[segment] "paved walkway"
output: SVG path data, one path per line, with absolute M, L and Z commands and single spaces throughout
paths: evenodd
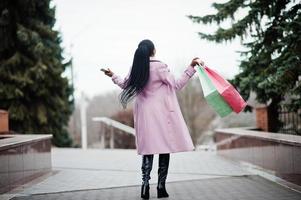
M 251 176 L 249 177 L 233 177 L 214 179 L 184 181 L 169 183 L 167 188 L 170 194 L 170 199 L 173 200 L 301 200 L 301 194 L 292 191 L 279 185 L 275 184 L 257 176 Z M 88 190 L 73 192 L 69 192 L 35 195 L 28 197 L 13 198 L 16 200 L 61 200 L 132 200 L 139 199 L 140 187 L 136 186 L 127 186 L 123 187 L 106 189 Z M 155 189 L 155 185 L 151 185 L 151 199 L 156 199 Z
M 139 199 L 141 178 L 141 156 L 137 155 L 135 150 L 89 150 L 85 151 L 78 149 L 62 149 L 54 148 L 52 152 L 53 158 L 53 173 L 47 175 L 27 185 L 13 194 L 13 200 L 20 200 L 57 199 L 91 200 L 98 199 L 100 200 Z M 171 154 L 170 167 L 167 183 L 167 189 L 170 195 L 169 199 L 182 200 L 180 199 L 233 200 L 288 200 L 301 199 L 301 193 L 292 190 L 260 177 L 246 170 L 237 163 L 218 156 L 213 152 L 196 151 L 194 152 L 188 152 Z M 156 189 L 158 157 L 155 155 L 153 170 L 151 176 L 151 198 L 156 200 Z M 10 196 L 6 194 L 2 198 Z

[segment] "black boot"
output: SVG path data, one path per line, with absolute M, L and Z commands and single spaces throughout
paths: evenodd
M 165 185 L 166 180 L 168 172 L 169 164 L 170 154 L 160 154 L 159 156 L 159 160 L 158 177 L 157 193 L 157 197 L 160 198 L 169 197 L 169 195 L 166 190 Z
M 141 166 L 142 174 L 142 181 L 141 194 L 141 198 L 145 199 L 149 199 L 149 186 L 150 174 L 152 169 L 153 161 L 153 155 L 151 154 L 149 155 L 143 155 L 142 158 L 142 168 Z

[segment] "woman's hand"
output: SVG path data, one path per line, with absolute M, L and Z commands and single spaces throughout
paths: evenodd
M 203 61 L 197 57 L 193 59 L 190 65 L 194 67 L 197 65 L 205 66 L 204 65 L 204 61 Z
M 101 71 L 103 71 L 105 75 L 110 76 L 108 77 L 112 77 L 114 73 L 108 68 L 106 69 L 101 69 Z

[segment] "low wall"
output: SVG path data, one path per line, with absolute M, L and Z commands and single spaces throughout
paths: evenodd
M 248 162 L 269 170 L 273 171 L 275 175 L 295 184 L 301 185 L 301 136 L 265 132 L 240 128 L 233 128 L 229 129 L 216 129 L 214 138 L 217 145 L 218 154 L 219 154 L 232 159 Z
M 0 108 L 0 134 L 4 134 L 9 131 L 9 121 L 8 112 L 4 110 L 1 110 Z
M 5 135 L 0 135 L 0 194 L 4 193 L 46 173 L 51 170 L 51 135 L 16 135 L 9 134 Z

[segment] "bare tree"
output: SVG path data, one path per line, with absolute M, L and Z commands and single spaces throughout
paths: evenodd
M 177 93 L 178 98 L 181 109 L 185 120 L 187 124 L 194 143 L 195 145 L 202 133 L 208 129 L 209 125 L 214 118 L 215 114 L 205 101 L 199 80 L 197 78 L 193 78 L 181 91 Z

